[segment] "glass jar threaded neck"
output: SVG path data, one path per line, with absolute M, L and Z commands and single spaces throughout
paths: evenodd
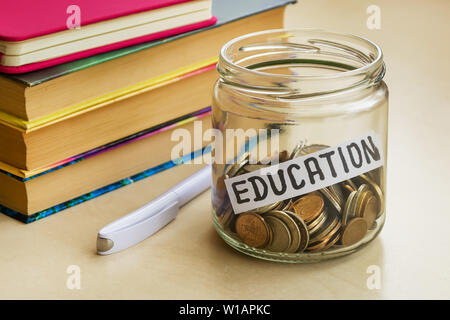
M 371 41 L 349 34 L 343 34 L 314 29 L 298 29 L 294 30 L 272 30 L 254 33 L 239 37 L 229 42 L 222 48 L 217 68 L 223 83 L 238 90 L 242 90 L 255 95 L 269 95 L 278 99 L 298 99 L 334 93 L 358 87 L 364 88 L 369 87 L 377 83 L 383 78 L 385 71 L 381 49 Z

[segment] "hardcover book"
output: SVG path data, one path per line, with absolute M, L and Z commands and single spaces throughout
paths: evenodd
M 40 169 L 32 171 L 19 170 L 0 162 L 0 211 L 21 221 L 29 223 L 125 186 L 131 183 L 144 179 L 162 171 L 187 162 L 210 151 L 205 142 L 202 149 L 194 150 L 194 145 L 185 153 L 181 153 L 172 159 L 172 149 L 179 141 L 171 141 L 171 135 L 174 129 L 182 129 L 187 130 L 193 134 L 194 128 L 194 120 L 201 124 L 203 129 L 211 128 L 210 107 L 150 128 L 112 142 L 84 153 L 73 156 Z
M 212 10 L 218 20 L 216 24 L 200 29 L 154 41 L 144 43 L 116 50 L 32 72 L 10 75 L 0 73 L 0 111 L 24 120 L 33 120 L 55 112 L 124 88 L 173 71 L 208 59 L 217 58 L 221 47 L 230 40 L 245 33 L 278 28 L 282 28 L 283 22 L 284 5 L 294 1 L 290 0 L 214 0 Z
M 0 11 L 0 71 L 10 73 L 21 73 L 35 70 L 140 43 L 170 36 L 204 27 L 213 24 L 216 20 L 211 13 L 211 0 L 159 0 L 155 1 L 135 0 L 122 1 L 118 0 L 77 0 L 41 1 L 25 0 L 19 1 L 5 0 Z
M 201 120 L 204 129 L 210 127 L 209 109 L 212 85 L 218 77 L 214 69 L 218 54 L 223 44 L 245 32 L 252 32 L 283 27 L 284 5 L 295 1 L 267 0 L 251 0 L 243 1 L 213 0 L 213 12 L 218 18 L 217 24 L 193 31 L 100 54 L 87 58 L 24 74 L 0 75 L 0 204 L 0 211 L 25 222 L 31 222 L 86 201 L 184 162 L 202 154 L 205 150 L 182 154 L 175 162 L 170 160 L 170 135 L 173 128 L 185 128 L 192 132 L 193 120 Z
M 200 65 L 190 66 L 127 88 L 118 92 L 91 100 L 71 108 L 31 122 L 22 122 L 14 123 L 8 119 L 0 120 L 0 161 L 23 170 L 33 170 L 86 151 L 167 121 L 202 109 L 211 105 L 211 93 L 214 82 L 217 78 L 214 61 L 206 61 Z

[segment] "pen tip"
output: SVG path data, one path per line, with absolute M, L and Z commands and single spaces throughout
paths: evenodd
M 97 252 L 106 252 L 112 249 L 114 245 L 114 243 L 112 240 L 108 239 L 102 238 L 98 236 L 97 239 Z

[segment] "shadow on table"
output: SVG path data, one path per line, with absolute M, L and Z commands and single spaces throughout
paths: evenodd
M 299 264 L 290 264 L 273 262 L 262 260 L 248 256 L 235 250 L 224 242 L 212 227 L 207 238 L 209 245 L 205 247 L 214 262 L 217 272 L 214 277 L 218 285 L 227 287 L 231 292 L 240 292 L 239 298 L 248 299 L 256 298 L 263 299 L 346 299 L 380 298 L 382 294 L 383 283 L 382 272 L 384 264 L 383 244 L 381 239 L 377 238 L 357 252 L 350 255 L 317 263 Z M 247 292 L 248 288 L 254 288 L 253 292 Z

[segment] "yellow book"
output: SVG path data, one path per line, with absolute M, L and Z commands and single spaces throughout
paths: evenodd
M 121 138 L 207 107 L 211 105 L 211 95 L 212 87 L 218 76 L 214 64 L 209 64 L 212 60 L 208 60 L 200 65 L 205 66 L 197 70 L 198 64 L 176 72 L 115 93 L 75 107 L 63 112 L 50 115 L 35 122 L 27 129 L 22 128 L 5 121 L 0 122 L 0 149 L 9 152 L 0 152 L 0 161 L 17 169 L 30 171 L 42 168 L 74 155 L 79 154 Z M 187 73 L 181 73 L 187 70 L 193 70 Z

